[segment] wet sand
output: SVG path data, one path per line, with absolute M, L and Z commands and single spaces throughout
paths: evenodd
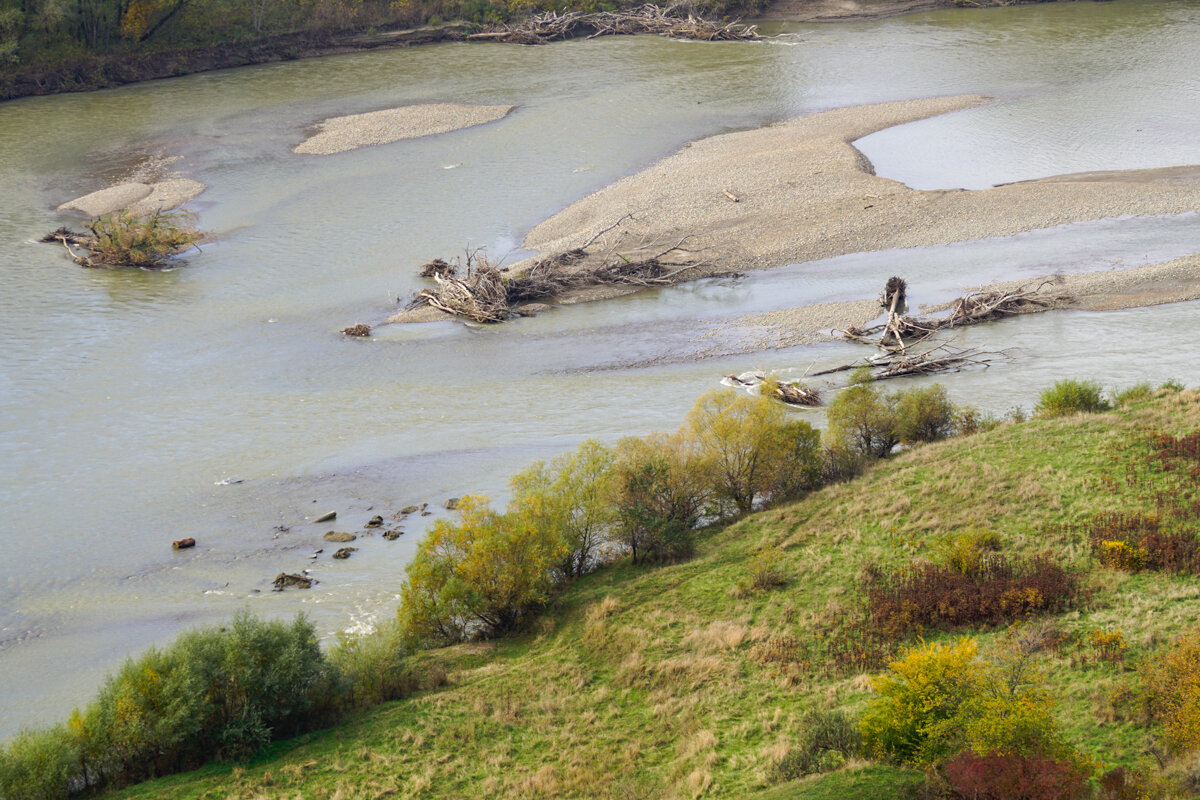
M 317 132 L 293 149 L 293 153 L 324 155 L 346 152 L 363 147 L 454 131 L 498 120 L 506 116 L 515 107 L 498 105 L 488 106 L 442 103 L 407 106 L 367 113 L 330 118 L 319 124 Z

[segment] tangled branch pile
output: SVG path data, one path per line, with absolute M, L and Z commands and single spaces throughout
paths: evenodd
M 431 272 L 438 287 L 419 291 L 407 306 L 408 311 L 427 305 L 447 313 L 482 323 L 501 322 L 515 315 L 515 306 L 561 295 L 572 290 L 601 286 L 653 287 L 672 285 L 679 275 L 701 265 L 695 261 L 680 265 L 664 263 L 662 259 L 672 252 L 687 253 L 699 252 L 683 248 L 686 236 L 671 246 L 644 257 L 635 256 L 656 247 L 657 243 L 644 244 L 621 253 L 614 246 L 603 252 L 591 253 L 587 249 L 632 216 L 628 215 L 590 238 L 583 246 L 540 259 L 518 274 L 509 276 L 489 264 L 484 250 L 467 252 L 467 276 L 460 278 L 444 270 Z M 625 235 L 623 231 L 618 241 L 624 241 Z
M 589 13 L 574 11 L 562 13 L 551 11 L 535 15 L 516 25 L 503 24 L 490 26 L 486 31 L 469 35 L 467 39 L 530 45 L 536 45 L 583 36 L 590 38 L 608 35 L 652 34 L 673 38 L 711 41 L 742 40 L 757 40 L 763 38 L 754 25 L 744 25 L 739 22 L 721 23 L 699 18 L 689 12 L 684 17 L 681 7 L 675 5 L 664 8 L 653 4 L 646 4 L 637 9 L 618 11 Z
M 1029 291 L 1023 286 L 1010 291 L 994 291 L 973 293 L 957 299 L 948 315 L 936 317 L 903 316 L 905 284 L 901 278 L 891 278 L 881 296 L 881 305 L 889 310 L 888 319 L 883 325 L 865 329 L 852 328 L 842 332 L 845 338 L 882 347 L 887 350 L 904 349 L 906 343 L 922 342 L 941 330 L 993 321 L 1014 315 L 1039 312 L 1059 307 L 1070 298 L 1065 294 L 1041 293 L 1047 282 Z M 878 341 L 870 340 L 874 335 L 879 335 Z

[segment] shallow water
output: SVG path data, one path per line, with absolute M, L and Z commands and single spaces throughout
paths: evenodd
M 531 48 L 451 45 L 342 56 L 210 73 L 91 94 L 29 99 L 0 105 L 0 332 L 0 497 L 8 522 L 0 533 L 0 734 L 63 715 L 123 658 L 188 626 L 221 620 L 244 606 L 272 616 L 306 610 L 326 635 L 392 612 L 401 573 L 424 527 L 418 517 L 396 543 L 368 536 L 348 562 L 307 559 L 328 529 L 358 531 L 371 515 L 409 505 L 480 490 L 500 499 L 511 472 L 593 436 L 606 440 L 676 426 L 694 399 L 728 373 L 844 360 L 859 351 L 848 343 L 719 357 L 747 345 L 736 338 L 699 338 L 724 317 L 803 303 L 870 297 L 893 272 L 908 276 L 917 302 L 935 302 L 990 280 L 1158 262 L 1196 249 L 1198 216 L 1104 221 L 949 247 L 850 256 L 567 309 L 489 329 L 448 324 L 380 328 L 372 341 L 344 339 L 336 331 L 355 322 L 381 323 L 419 285 L 414 266 L 483 243 L 495 258 L 511 251 L 529 228 L 564 205 L 698 138 L 835 106 L 948 93 L 991 93 L 997 104 L 877 133 L 859 143 L 882 174 L 922 188 L 983 185 L 1073 171 L 1200 163 L 1196 80 L 1179 55 L 1200 50 L 1200 8 L 1191 3 L 1119 2 L 943 12 L 844 26 L 793 27 L 794 37 L 761 44 L 702 44 L 633 37 Z M 1200 384 L 1189 336 L 1150 335 L 1194 328 L 1196 303 L 1125 312 L 1055 314 L 969 330 L 964 340 L 982 347 L 1022 345 L 1018 363 L 945 378 L 954 395 L 991 411 L 1031 404 L 1037 389 L 1065 374 L 1094 376 L 1111 385 L 1172 378 Z M 84 271 L 33 239 L 62 223 L 52 208 L 121 174 L 143 153 L 183 157 L 172 166 L 211 186 L 192 207 L 218 239 L 171 273 Z M 326 116 L 441 100 L 519 105 L 508 119 L 478 128 L 325 158 L 292 155 L 306 128 Z M 270 593 L 273 575 L 309 567 L 322 583 L 309 592 Z M 340 513 L 333 526 L 304 522 L 331 508 Z M 171 539 L 196 537 L 196 550 L 173 553 Z

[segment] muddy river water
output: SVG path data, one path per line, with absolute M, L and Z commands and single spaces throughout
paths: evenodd
M 696 397 L 728 373 L 839 362 L 861 351 L 843 342 L 765 351 L 748 332 L 721 328 L 725 317 L 807 303 L 872 297 L 891 273 L 907 276 L 915 301 L 936 302 L 991 280 L 1153 263 L 1200 251 L 1200 216 L 1112 219 L 945 247 L 853 255 L 570 308 L 488 329 L 449 323 L 381 327 L 366 341 L 337 333 L 356 321 L 380 325 L 420 284 L 414 266 L 482 244 L 495 259 L 515 250 L 526 230 L 567 204 L 699 138 L 833 107 L 944 94 L 983 93 L 995 104 L 882 131 L 857 143 L 881 174 L 920 188 L 973 188 L 1054 174 L 1200 163 L 1200 3 L 1121 0 L 988 10 L 957 10 L 835 26 L 784 26 L 787 36 L 764 43 L 701 44 L 642 37 L 579 41 L 538 48 L 450 44 L 242 68 L 86 94 L 21 100 L 0 105 L 0 508 L 0 739 L 26 724 L 60 719 L 125 658 L 190 626 L 221 621 L 243 607 L 268 617 L 305 611 L 329 638 L 393 612 L 405 563 L 446 499 L 476 490 L 502 500 L 508 476 L 534 459 L 552 457 L 591 436 L 606 440 L 676 426 Z M 1032 404 L 1038 389 L 1065 375 L 1097 378 L 1109 387 L 1171 378 L 1200 384 L 1195 342 L 1200 305 L 1185 303 L 1107 313 L 1059 312 L 968 330 L 963 344 L 1017 348 L 1014 362 L 943 378 L 955 398 L 995 412 Z M 63 223 L 56 205 L 126 175 L 148 155 L 210 186 L 191 206 L 214 239 L 171 272 L 85 271 L 36 238 Z M 481 127 L 330 156 L 292 154 L 312 124 L 326 117 L 434 101 L 518 106 L 506 119 Z M 424 501 L 436 514 L 410 519 L 397 542 L 366 536 L 348 561 L 308 558 L 330 528 L 360 532 L 368 517 Z M 306 568 L 321 582 L 310 591 L 271 592 L 272 577 Z M 195 537 L 195 550 L 172 552 L 172 539 Z M 328 509 L 339 513 L 333 525 L 309 522 Z

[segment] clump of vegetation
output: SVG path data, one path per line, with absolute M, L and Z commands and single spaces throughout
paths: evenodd
M 1163 724 L 1163 738 L 1169 752 L 1175 755 L 1186 755 L 1200 750 L 1200 630 L 1193 630 L 1176 639 L 1163 659 L 1147 667 L 1146 683 L 1149 693 L 1149 706 L 1153 714 Z
M 854 721 L 842 711 L 818 711 L 807 712 L 800 722 L 800 741 L 783 756 L 776 766 L 777 777 L 782 780 L 791 780 L 812 774 L 831 771 L 840 768 L 850 759 L 859 755 L 862 748 L 862 736 Z
M 994 625 L 1065 609 L 1077 594 L 1079 580 L 1060 565 L 1044 556 L 1023 561 L 1011 559 L 998 552 L 986 555 L 971 555 L 966 559 L 943 564 L 926 562 L 914 564 L 895 572 L 869 570 L 864 585 L 869 619 L 879 630 L 899 634 L 924 628 L 951 629 L 967 625 L 979 626 Z
M 125 266 L 152 269 L 160 269 L 172 258 L 200 241 L 202 234 L 192 226 L 190 218 L 182 213 L 159 213 L 143 216 L 137 216 L 127 212 L 116 212 L 96 219 L 89 225 L 89 234 L 76 233 L 62 228 L 42 238 L 42 242 L 62 242 L 79 265 L 92 268 Z M 79 256 L 70 250 L 70 245 L 80 246 L 87 250 L 87 255 Z
M 855 371 L 849 385 L 828 406 L 829 429 L 833 444 L 867 459 L 877 459 L 887 457 L 898 444 L 912 445 L 943 440 L 961 432 L 974 432 L 988 426 L 989 422 L 971 408 L 956 408 L 941 385 L 909 389 L 890 395 L 883 394 L 872 381 L 869 367 Z
M 0 759 L 0 798 L 61 798 L 82 789 L 118 786 L 198 766 L 213 758 L 244 759 L 272 741 L 330 723 L 344 688 L 339 675 L 322 654 L 313 626 L 301 616 L 291 623 L 263 621 L 242 613 L 228 627 L 201 629 L 185 633 L 164 650 L 153 649 L 130 661 L 106 681 L 95 700 L 63 726 L 19 736 Z
M 967 791 L 974 784 L 982 791 L 995 791 L 988 776 L 995 773 L 988 759 L 996 755 L 1014 758 L 1010 767 L 1024 769 L 1018 760 L 1029 759 L 1036 765 L 1044 760 L 1061 766 L 1046 770 L 1046 774 L 1059 774 L 1058 787 L 1064 792 L 1088 775 L 1077 752 L 1067 743 L 1055 719 L 1052 702 L 1042 687 L 1040 678 L 1029 669 L 1029 661 L 1017 655 L 1018 671 L 1005 670 L 981 659 L 974 639 L 961 639 L 954 642 L 921 645 L 909 651 L 871 684 L 876 694 L 860 722 L 865 750 L 894 763 L 919 767 L 958 763 L 958 780 L 948 774 L 954 790 Z M 1038 797 L 1070 797 L 1070 794 L 1045 794 Z
M 757 592 L 764 592 L 784 586 L 787 582 L 786 575 L 781 567 L 782 555 L 778 548 L 773 546 L 760 548 L 748 562 L 745 576 L 739 580 L 734 592 L 734 596 L 745 597 Z
M 1101 386 L 1093 381 L 1082 381 L 1064 378 L 1042 392 L 1034 409 L 1035 416 L 1045 419 L 1059 417 L 1079 413 L 1094 413 L 1108 410 L 1112 406 L 1104 399 Z
M 558 531 L 541 527 L 522 515 L 497 513 L 483 496 L 469 495 L 460 499 L 457 521 L 439 520 L 425 537 L 407 571 L 399 613 L 407 641 L 419 646 L 454 644 L 475 633 L 495 634 L 514 629 L 526 616 L 546 602 L 554 585 L 553 568 L 562 562 L 567 552 Z

